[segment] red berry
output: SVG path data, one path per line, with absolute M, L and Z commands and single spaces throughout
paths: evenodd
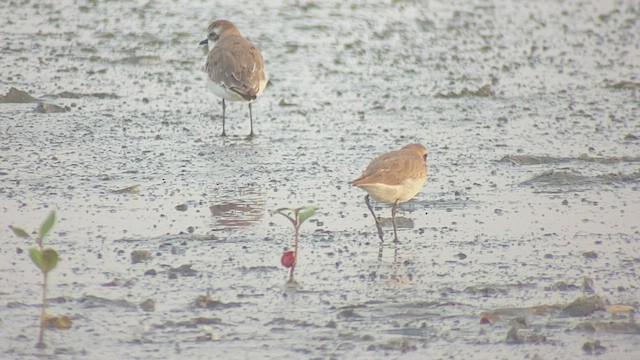
M 288 268 L 292 267 L 295 262 L 295 253 L 292 251 L 288 251 L 284 252 L 281 259 L 281 263 L 284 267 Z

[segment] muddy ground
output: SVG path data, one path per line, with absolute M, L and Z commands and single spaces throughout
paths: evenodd
M 633 359 L 640 353 L 640 326 L 633 315 L 640 305 L 640 195 L 640 8 L 637 1 L 383 1 L 273 1 L 248 4 L 204 1 L 25 1 L 3 2 L 1 8 L 0 111 L 0 358 L 197 359 L 291 358 L 312 359 L 433 358 L 564 359 L 599 354 L 601 359 Z M 255 138 L 249 139 L 248 107 L 234 102 L 227 106 L 227 138 L 221 138 L 221 102 L 205 90 L 203 38 L 209 21 L 219 18 L 231 19 L 263 51 L 271 81 L 263 95 L 253 106 Z M 360 190 L 348 186 L 374 156 L 414 141 L 429 148 L 429 177 L 422 193 L 401 208 L 400 245 L 380 244 Z M 41 277 L 25 253 L 32 244 L 13 235 L 9 224 L 35 230 L 52 209 L 60 218 L 46 243 L 59 251 L 62 261 L 51 274 L 49 313 L 71 317 L 72 328 L 46 332 L 46 350 L 35 350 Z M 293 232 L 286 220 L 269 212 L 282 206 L 319 205 L 319 211 L 302 229 L 296 288 L 286 286 L 287 271 L 279 265 L 281 253 L 292 245 Z M 133 251 L 141 251 L 150 258 L 132 264 Z M 379 215 L 389 217 L 390 208 L 380 204 Z

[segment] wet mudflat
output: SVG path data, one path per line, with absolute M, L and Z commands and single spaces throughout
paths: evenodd
M 12 235 L 11 223 L 35 230 L 51 209 L 61 217 L 47 243 L 59 251 L 62 261 L 51 275 L 50 313 L 70 316 L 71 330 L 48 330 L 46 358 L 226 358 L 514 358 L 567 359 L 599 354 L 599 358 L 632 359 L 640 352 L 640 328 L 634 314 L 639 307 L 640 215 L 640 10 L 636 1 L 494 2 L 483 1 L 305 2 L 275 1 L 235 7 L 207 2 L 48 2 L 11 1 L 2 5 L 0 142 L 0 358 L 40 358 L 36 344 L 40 278 L 25 252 L 30 245 Z M 262 50 L 272 82 L 253 108 L 256 137 L 248 140 L 249 124 L 246 104 L 228 104 L 227 137 L 221 138 L 221 102 L 205 90 L 204 49 L 197 46 L 211 19 L 229 18 Z M 414 200 L 401 206 L 400 244 L 380 244 L 361 191 L 349 186 L 374 156 L 414 141 L 429 148 L 429 180 Z M 305 205 L 320 206 L 317 215 L 303 225 L 296 288 L 286 288 L 287 271 L 279 265 L 281 253 L 292 245 L 293 231 L 284 218 L 269 214 L 271 209 Z M 379 206 L 379 215 L 389 217 L 390 207 Z

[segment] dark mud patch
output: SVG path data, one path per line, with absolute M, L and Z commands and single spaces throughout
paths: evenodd
M 520 183 L 523 186 L 537 185 L 544 186 L 569 186 L 586 186 L 592 184 L 605 184 L 609 185 L 629 183 L 637 183 L 640 179 L 640 171 L 629 174 L 605 174 L 593 176 L 584 175 L 576 170 L 549 170 L 537 175 L 530 179 Z
M 610 88 L 619 89 L 640 89 L 640 82 L 637 82 L 625 80 L 623 81 L 616 82 L 608 86 L 612 87 Z
M 417 350 L 417 346 L 413 341 L 406 339 L 399 338 L 401 339 L 391 339 L 385 342 L 371 344 L 367 346 L 367 351 L 378 352 L 396 351 L 402 353 L 404 353 Z
M 137 309 L 137 305 L 123 299 L 114 299 L 106 298 L 98 296 L 90 295 L 85 295 L 76 301 L 85 308 L 117 308 L 124 309 L 132 311 Z
M 92 93 L 84 93 L 68 91 L 64 91 L 55 94 L 45 95 L 45 97 L 50 98 L 56 99 L 60 98 L 65 99 L 79 99 L 86 98 L 107 99 L 117 99 L 121 97 L 117 95 L 112 93 L 104 93 L 100 92 Z
M 233 302 L 227 303 L 214 299 L 208 295 L 201 295 L 196 298 L 194 303 L 196 307 L 200 308 L 213 309 L 219 310 L 224 309 L 234 308 L 242 306 L 242 304 Z
M 596 180 L 592 177 L 586 176 L 581 174 L 577 171 L 571 170 L 549 170 L 537 175 L 530 179 L 519 184 L 523 186 L 535 185 L 552 186 L 561 186 L 584 185 L 591 183 Z
M 28 93 L 24 91 L 19 90 L 13 87 L 11 87 L 5 95 L 0 95 L 0 103 L 27 103 L 40 102 L 41 100 L 36 98 L 32 96 Z
M 475 90 L 470 90 L 466 88 L 463 89 L 459 92 L 438 93 L 434 95 L 435 98 L 446 99 L 454 99 L 468 97 L 491 97 L 495 96 L 495 92 L 490 85 L 485 85 Z
M 198 317 L 187 320 L 179 321 L 168 321 L 162 324 L 154 325 L 154 327 L 158 329 L 177 328 L 197 328 L 200 326 L 220 325 L 224 323 L 221 318 L 207 317 Z
M 68 107 L 59 106 L 54 104 L 45 103 L 41 103 L 36 106 L 36 107 L 34 111 L 37 113 L 49 114 L 54 113 L 64 113 L 69 111 L 72 110 Z
M 306 328 L 310 327 L 317 328 L 322 327 L 306 321 L 292 319 L 282 318 L 275 318 L 264 325 L 270 327 L 271 331 L 282 331 L 291 328 L 301 328 L 299 327 Z
M 594 295 L 589 297 L 581 297 L 575 300 L 569 304 L 561 310 L 561 315 L 565 316 L 578 317 L 588 316 L 596 311 L 604 311 L 606 304 L 605 300 L 598 296 Z
M 530 165 L 551 164 L 575 162 L 582 162 L 602 164 L 636 163 L 640 161 L 640 157 L 632 157 L 628 156 L 620 157 L 595 157 L 587 155 L 581 155 L 577 157 L 559 157 L 539 155 L 506 155 L 498 161 L 518 165 Z
M 590 333 L 596 333 L 625 334 L 636 335 L 640 334 L 640 324 L 632 321 L 589 321 L 578 324 L 574 329 L 574 331 Z

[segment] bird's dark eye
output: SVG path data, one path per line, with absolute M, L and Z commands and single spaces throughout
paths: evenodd
M 425 162 L 427 160 L 428 154 L 424 154 L 423 159 Z

